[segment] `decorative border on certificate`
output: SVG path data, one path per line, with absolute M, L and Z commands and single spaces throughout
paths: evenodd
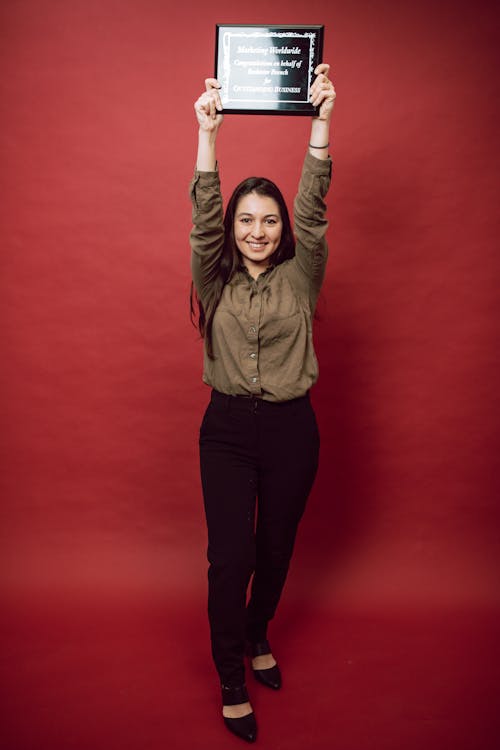
M 276 26 L 216 24 L 215 75 L 221 85 L 221 97 L 224 114 L 294 114 L 315 116 L 317 110 L 309 101 L 310 88 L 314 78 L 314 70 L 322 59 L 324 26 Z

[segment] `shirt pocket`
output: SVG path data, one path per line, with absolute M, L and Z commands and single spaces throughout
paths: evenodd
M 307 325 L 302 312 L 298 311 L 285 317 L 275 316 L 270 316 L 261 326 L 259 339 L 261 348 L 272 346 L 286 351 L 294 348 L 295 344 L 302 334 L 307 331 Z

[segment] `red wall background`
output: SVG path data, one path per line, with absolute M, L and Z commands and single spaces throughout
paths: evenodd
M 205 596 L 205 536 L 197 468 L 197 429 L 209 391 L 201 382 L 201 346 L 188 318 L 190 208 L 187 190 L 195 159 L 196 129 L 192 105 L 212 71 L 215 23 L 325 23 L 325 53 L 338 91 L 332 148 L 336 174 L 329 199 L 331 256 L 315 335 L 321 375 L 313 396 L 322 434 L 322 464 L 298 544 L 288 596 L 302 607 L 367 611 L 498 612 L 499 603 L 499 276 L 498 13 L 493 2 L 336 2 L 255 1 L 244 11 L 234 1 L 182 6 L 159 0 L 6 0 L 0 5 L 1 216 L 1 586 L 12 626 L 17 606 L 126 597 L 157 597 L 177 611 L 180 600 L 197 602 Z M 310 126 L 306 118 L 227 116 L 220 137 L 219 157 L 225 196 L 242 177 L 257 172 L 276 180 L 292 202 Z

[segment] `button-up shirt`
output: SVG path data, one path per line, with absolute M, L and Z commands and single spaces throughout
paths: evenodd
M 331 176 L 331 160 L 320 160 L 306 153 L 294 207 L 295 256 L 276 266 L 271 265 L 254 280 L 242 264 L 225 286 L 213 320 L 212 335 L 213 359 L 208 356 L 205 346 L 203 381 L 219 391 L 231 395 L 253 395 L 271 401 L 285 401 L 304 395 L 318 379 L 318 365 L 313 344 L 312 321 L 319 292 L 324 277 L 327 255 L 325 235 L 327 228 L 325 197 L 329 188 Z M 193 209 L 193 228 L 190 235 L 192 252 L 192 274 L 197 293 L 202 303 L 207 297 L 221 254 L 224 240 L 223 209 L 218 172 L 196 172 L 190 186 Z

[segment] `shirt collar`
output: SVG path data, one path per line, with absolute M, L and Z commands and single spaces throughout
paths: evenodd
M 253 280 L 254 280 L 252 276 L 250 275 L 248 270 L 244 263 L 240 263 L 238 270 Z M 272 263 L 258 276 L 264 276 L 271 272 L 276 266 L 274 266 L 276 265 Z

